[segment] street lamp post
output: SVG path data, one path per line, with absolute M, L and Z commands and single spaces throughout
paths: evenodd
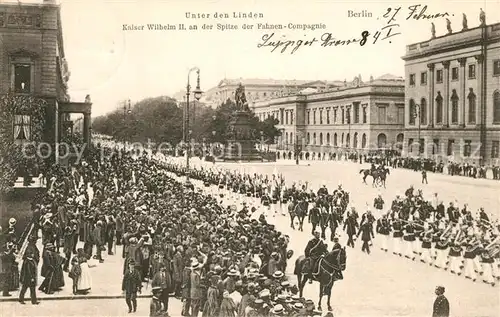
M 301 139 L 302 133 L 303 132 L 299 131 L 295 133 L 297 134 L 296 135 L 295 154 L 296 165 L 299 165 L 299 156 L 302 150 L 301 145 Z
M 131 100 L 129 99 L 124 103 L 123 108 L 123 124 L 124 122 L 123 129 L 124 134 L 123 137 L 124 141 L 126 141 L 126 137 L 125 133 L 127 128 L 126 121 L 127 115 L 130 115 L 132 111 L 131 110 Z
M 194 67 L 189 70 L 188 74 L 186 90 L 186 99 L 185 118 L 186 118 L 184 130 L 185 130 L 185 143 L 187 147 L 186 160 L 186 185 L 190 184 L 189 183 L 189 173 L 190 151 L 191 150 L 190 143 L 190 136 L 191 132 L 189 129 L 189 121 L 190 117 L 189 108 L 190 88 L 191 90 L 190 81 L 190 75 L 193 71 L 197 71 L 197 87 L 193 90 L 193 94 L 196 100 L 200 100 L 202 93 L 200 86 L 200 70 L 198 67 Z
M 420 156 L 422 144 L 420 143 L 420 139 L 421 121 L 420 104 L 415 104 L 415 110 L 413 115 L 416 121 L 418 119 L 417 129 L 417 133 L 418 147 L 419 145 L 418 152 L 418 156 Z

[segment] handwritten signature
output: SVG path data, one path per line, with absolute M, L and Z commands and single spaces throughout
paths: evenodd
M 264 34 L 261 39 L 262 42 L 258 43 L 257 46 L 259 48 L 263 48 L 267 47 L 271 48 L 271 53 L 281 48 L 280 53 L 285 53 L 289 47 L 291 49 L 290 54 L 294 54 L 299 48 L 304 47 L 311 47 L 317 45 L 321 47 L 344 46 L 352 44 L 357 43 L 362 46 L 365 44 L 370 32 L 364 31 L 359 38 L 343 39 L 335 38 L 332 33 L 326 33 L 322 34 L 320 38 L 313 37 L 306 40 L 285 40 L 283 35 L 280 37 L 284 40 L 276 39 L 275 33 L 268 34 Z
M 271 52 L 279 51 L 281 53 L 285 53 L 288 49 L 292 55 L 301 47 L 309 47 L 318 46 L 322 47 L 345 46 L 356 43 L 363 47 L 369 40 L 373 44 L 389 39 L 402 34 L 399 30 L 400 24 L 395 22 L 402 7 L 389 7 L 384 12 L 380 20 L 384 20 L 385 25 L 371 32 L 364 30 L 360 32 L 360 36 L 348 39 L 340 39 L 333 36 L 332 33 L 324 33 L 318 38 L 314 37 L 303 40 L 301 39 L 296 40 L 286 39 L 283 34 L 279 39 L 274 33 L 262 35 L 261 42 L 257 44 L 257 48 L 271 48 Z M 424 20 L 442 18 L 454 15 L 447 12 L 432 13 L 428 13 L 428 5 L 414 5 L 408 6 L 408 12 L 404 20 Z

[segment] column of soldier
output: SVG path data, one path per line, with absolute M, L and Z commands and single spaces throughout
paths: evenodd
M 405 198 L 397 197 L 392 204 L 390 212 L 377 221 L 376 231 L 384 237 L 382 250 L 388 251 L 387 244 L 392 240 L 393 254 L 415 260 L 419 257 L 421 262 L 443 269 L 459 276 L 463 274 L 466 278 L 476 281 L 478 274 L 484 283 L 495 286 L 500 277 L 498 268 L 500 253 L 500 238 L 498 220 L 492 222 L 481 207 L 478 217 L 474 218 L 465 205 L 461 211 L 451 203 L 446 212 L 442 202 L 432 204 L 430 201 L 425 201 L 421 191 L 415 194 L 412 186 L 405 194 Z M 252 195 L 247 191 L 249 187 L 253 189 L 261 187 L 254 184 L 262 183 L 266 189 L 261 193 L 263 204 L 270 207 L 281 197 L 275 197 L 272 187 L 279 186 L 285 181 L 280 177 L 270 181 L 267 177 L 227 171 L 221 175 L 220 171 L 203 170 L 203 168 L 194 172 L 193 176 L 200 179 L 205 179 L 205 185 L 224 183 L 225 187 L 229 178 L 230 187 L 236 185 L 238 193 Z M 375 207 L 383 209 L 383 201 L 380 196 L 375 199 Z
M 200 192 L 187 189 L 165 172 L 165 167 L 144 157 L 133 161 L 127 154 L 99 156 L 97 150 L 92 158 L 71 170 L 55 169 L 49 177 L 49 191 L 34 204 L 37 226 L 41 227 L 44 248 L 40 255 L 36 246 L 36 229 L 25 252 L 21 278 L 22 288 L 36 286 L 38 260 L 42 260 L 42 274 L 45 278 L 39 289 L 49 294 L 64 286 L 63 270 L 73 279 L 81 278 L 83 265 L 93 254 L 105 266 L 102 251 L 108 250 L 108 255 L 113 255 L 113 238 L 126 244 L 122 255 L 125 259 L 123 285 L 129 312 L 135 312 L 137 308 L 136 293 L 142 289 L 142 281 L 152 280 L 153 291 L 152 314 L 165 314 L 168 309 L 168 294 L 172 291 L 183 300 L 183 315 L 197 316 L 199 310 L 206 316 L 216 315 L 224 310 L 241 316 L 284 315 L 308 316 L 318 314 L 312 301 L 296 296 L 297 290 L 285 277 L 287 250 L 287 238 L 264 221 L 251 220 L 245 207 L 239 212 L 220 204 L 225 191 L 220 191 L 219 197 L 205 195 Z M 35 273 L 25 269 L 25 263 L 35 263 Z M 78 188 L 86 188 L 92 182 L 93 194 Z M 171 166 L 180 176 L 183 172 L 182 168 Z M 84 248 L 76 249 L 77 240 L 84 243 Z M 63 247 L 64 258 L 57 252 Z M 33 304 L 39 301 L 32 297 Z M 268 270 L 262 269 L 264 262 Z M 24 303 L 22 295 L 19 302 Z
M 480 207 L 479 216 L 473 217 L 466 204 L 461 210 L 451 202 L 447 210 L 436 193 L 431 201 L 425 201 L 421 189 L 416 194 L 412 186 L 405 193 L 405 197 L 397 196 L 392 203 L 389 211 L 377 220 L 376 231 L 382 238 L 382 245 L 381 249 L 387 252 L 391 243 L 393 255 L 403 256 L 414 261 L 418 261 L 448 271 L 459 276 L 463 274 L 468 279 L 475 281 L 479 278 L 485 283 L 495 286 L 500 277 L 498 268 L 500 252 L 500 237 L 498 220 L 490 220 L 484 209 Z M 383 209 L 383 201 L 378 197 L 374 203 L 377 209 Z

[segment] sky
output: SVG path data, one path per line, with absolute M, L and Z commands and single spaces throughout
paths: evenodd
M 69 91 L 72 101 L 84 101 L 85 95 L 90 94 L 93 104 L 93 117 L 115 110 L 121 101 L 129 99 L 134 103 L 144 98 L 174 94 L 186 88 L 188 70 L 195 66 L 200 67 L 201 89 L 205 91 L 215 86 L 224 78 L 258 78 L 318 80 L 350 80 L 360 74 L 364 80 L 388 73 L 404 77 L 404 63 L 401 58 L 405 53 L 406 45 L 431 39 L 430 23 L 435 22 L 437 36 L 447 33 L 445 18 L 406 20 L 411 5 L 428 5 L 426 14 L 449 12 L 453 33 L 462 29 L 462 12 L 467 15 L 469 29 L 478 26 L 480 7 L 486 12 L 487 23 L 500 22 L 500 0 L 464 1 L 435 0 L 431 1 L 395 1 L 275 0 L 182 0 L 57 0 L 61 7 L 65 54 L 71 72 Z M 289 47 L 283 54 L 268 47 L 257 48 L 263 35 L 275 32 L 274 38 L 289 40 L 318 40 L 327 32 L 339 39 L 359 38 L 363 29 L 373 33 L 389 23 L 382 15 L 390 8 L 392 14 L 400 6 L 393 22 L 400 25 L 392 32 L 401 34 L 373 44 L 373 37 L 369 37 L 366 45 L 352 44 L 345 46 L 320 47 L 320 42 L 300 47 L 292 55 Z M 123 31 L 123 25 L 176 24 L 197 25 L 199 30 Z M 307 30 L 257 30 L 257 23 L 280 24 L 325 24 L 327 29 Z M 263 13 L 264 17 L 255 19 L 214 18 L 214 12 L 222 13 L 245 12 Z M 218 23 L 238 25 L 239 29 L 222 31 L 216 29 Z M 373 17 L 347 17 L 349 11 L 371 13 Z M 187 18 L 185 13 L 210 14 L 209 18 Z M 252 24 L 255 30 L 242 30 L 242 24 Z M 202 30 L 202 24 L 215 25 L 213 30 Z M 196 86 L 195 76 L 191 76 L 191 85 Z M 36 2 L 41 0 L 19 0 L 23 2 Z

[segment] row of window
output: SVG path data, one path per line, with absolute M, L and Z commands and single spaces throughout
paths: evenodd
M 471 140 L 464 140 L 464 145 L 461 154 L 465 157 L 470 157 L 473 153 L 473 151 L 479 150 L 479 147 L 475 148 L 475 146 Z M 500 141 L 494 140 L 496 141 L 492 141 L 491 154 L 491 158 L 499 158 L 500 145 Z M 455 154 L 455 139 L 448 139 L 447 144 L 446 155 L 450 156 Z M 430 151 L 432 155 L 440 154 L 440 139 L 434 139 L 431 148 L 430 146 Z M 426 145 L 424 139 L 420 139 L 418 146 L 419 153 L 424 153 Z M 408 146 L 410 150 L 414 150 L 413 149 L 414 138 L 410 138 L 408 141 Z
M 476 79 L 476 64 L 468 64 L 468 79 Z M 500 60 L 493 60 L 493 76 L 500 76 Z M 451 81 L 459 81 L 459 67 L 451 67 Z M 436 69 L 436 77 L 435 79 L 437 84 L 443 83 L 443 69 Z M 420 85 L 427 85 L 427 71 L 420 73 Z M 409 86 L 416 86 L 416 74 L 414 73 L 409 75 Z
M 415 125 L 417 117 L 421 125 L 427 125 L 427 103 L 425 98 L 421 98 L 420 104 L 416 104 L 414 100 L 410 98 L 409 105 L 409 125 Z M 477 99 L 475 94 L 473 88 L 469 88 L 469 93 L 467 96 L 468 107 L 467 112 L 467 120 L 468 124 L 475 124 L 476 120 L 477 104 L 476 106 Z M 455 89 L 453 89 L 450 99 L 451 103 L 451 124 L 459 124 L 459 98 Z M 443 98 L 438 90 L 435 102 L 435 120 L 436 124 L 442 124 L 444 112 L 443 103 Z M 500 91 L 496 90 L 493 95 L 493 124 L 500 124 Z
M 362 109 L 361 118 L 360 117 L 360 102 L 354 102 L 353 105 L 348 105 L 344 107 L 340 107 L 340 112 L 338 111 L 338 107 L 333 107 L 333 110 L 328 109 L 324 110 L 321 108 L 318 110 L 314 109 L 312 110 L 307 110 L 306 123 L 315 125 L 318 124 L 338 124 L 336 123 L 345 124 L 349 124 L 353 123 L 356 124 L 360 123 L 360 118 L 362 123 L 367 123 L 367 104 L 362 105 Z M 319 116 L 319 120 L 317 120 L 317 113 Z M 351 117 L 351 107 L 353 111 Z M 340 122 L 338 121 L 340 116 Z
M 335 147 L 339 146 L 339 142 L 337 133 L 333 133 L 333 145 L 331 142 L 330 133 L 326 133 L 326 141 L 323 137 L 323 133 L 319 133 L 319 140 L 317 140 L 317 134 L 313 132 L 311 140 L 311 133 L 308 132 L 305 139 L 306 145 L 326 145 L 330 146 L 332 145 Z M 350 133 L 342 133 L 340 139 L 340 147 L 349 147 L 358 148 L 359 142 L 358 143 L 359 137 L 358 132 L 354 132 L 352 145 L 351 142 Z M 379 148 L 385 147 L 387 143 L 387 137 L 384 133 L 380 133 L 377 138 L 377 144 Z M 286 132 L 284 136 L 284 140 L 286 144 L 294 144 L 293 134 L 291 131 L 290 133 Z M 361 148 L 366 148 L 367 137 L 365 133 L 363 133 L 361 139 Z M 397 142 L 403 142 L 404 135 L 401 132 L 396 139 Z

